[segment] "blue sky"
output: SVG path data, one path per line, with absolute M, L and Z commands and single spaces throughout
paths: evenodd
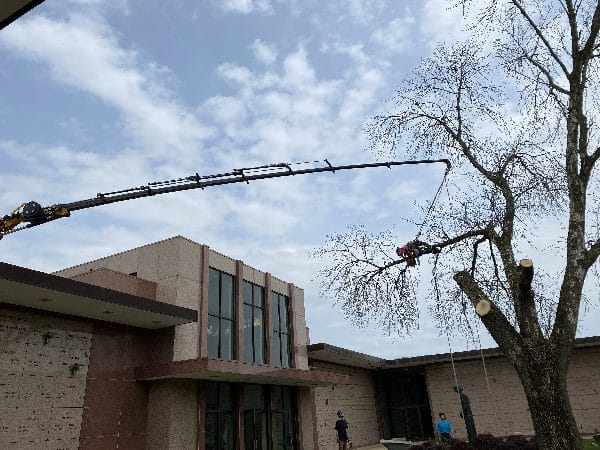
M 387 106 L 385 102 L 422 59 L 430 55 L 437 41 L 462 35 L 462 11 L 448 8 L 444 0 L 391 1 L 369 0 L 243 0 L 207 1 L 175 0 L 48 0 L 0 33 L 0 178 L 0 206 L 6 214 L 22 201 L 35 200 L 43 204 L 70 202 L 104 192 L 195 173 L 208 174 L 266 163 L 329 160 L 336 164 L 372 162 L 376 157 L 365 151 L 364 123 Z M 420 212 L 413 204 L 432 197 L 444 171 L 439 167 L 412 167 L 305 176 L 193 191 L 82 211 L 67 219 L 12 235 L 1 242 L 3 261 L 47 272 L 180 234 L 303 287 L 312 342 L 324 342 L 375 355 L 394 357 L 446 352 L 448 345 L 423 310 L 419 331 L 409 338 L 392 342 L 377 327 L 355 330 L 331 300 L 320 298 L 315 275 L 321 263 L 308 255 L 325 242 L 325 235 L 344 232 L 349 225 L 362 224 L 375 233 L 396 224 L 394 232 L 400 244 L 412 238 L 417 230 L 402 218 L 420 220 Z M 468 348 L 467 340 L 457 336 L 452 340 L 456 349 Z M 484 346 L 493 345 L 481 328 Z M 425 286 L 429 273 L 422 268 Z

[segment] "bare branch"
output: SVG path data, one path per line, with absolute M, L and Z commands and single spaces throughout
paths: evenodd
M 512 4 L 516 6 L 519 11 L 528 23 L 531 28 L 543 43 L 546 49 L 562 70 L 564 74 L 567 78 L 570 78 L 570 73 L 568 69 L 558 55 L 541 30 L 533 20 L 519 0 L 511 0 Z

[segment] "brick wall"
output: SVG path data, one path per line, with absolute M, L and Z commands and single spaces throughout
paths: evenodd
M 372 371 L 363 369 L 327 363 L 321 361 L 311 360 L 310 365 L 316 369 L 342 374 L 347 374 L 351 376 L 351 383 L 347 385 L 315 388 L 315 395 L 318 441 L 318 448 L 322 450 L 328 450 L 336 448 L 336 433 L 334 429 L 337 418 L 335 413 L 342 408 L 349 424 L 348 433 L 355 447 L 365 446 L 379 442 L 380 436 L 377 413 L 377 404 L 372 375 Z

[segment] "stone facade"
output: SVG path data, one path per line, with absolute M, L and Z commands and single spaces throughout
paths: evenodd
M 335 413 L 341 408 L 344 412 L 349 425 L 348 434 L 355 447 L 367 446 L 379 442 L 380 438 L 380 430 L 377 401 L 373 381 L 373 371 L 369 370 L 323 362 L 311 359 L 311 366 L 319 369 L 342 374 L 350 375 L 351 379 L 350 384 L 346 385 L 315 388 L 315 402 L 318 436 L 318 449 L 325 450 L 336 448 L 336 433 L 334 429 L 337 418 Z
M 83 412 L 92 334 L 92 326 L 86 323 L 16 310 L 0 308 L 0 448 L 38 449 L 44 448 L 78 449 Z
M 469 397 L 475 420 L 478 433 L 489 433 L 499 436 L 515 434 L 533 435 L 534 432 L 524 392 L 515 370 L 506 359 L 501 357 L 485 359 L 489 389 L 487 385 L 482 359 L 455 362 L 458 381 Z M 600 426 L 600 346 L 579 348 L 575 350 L 568 372 L 568 386 L 573 412 L 581 433 L 588 434 L 598 433 Z M 426 365 L 427 380 L 433 421 L 437 419 L 438 412 L 445 412 L 449 420 L 454 424 L 457 437 L 466 437 L 464 422 L 460 416 L 460 405 L 459 396 L 451 389 L 455 383 L 451 363 Z

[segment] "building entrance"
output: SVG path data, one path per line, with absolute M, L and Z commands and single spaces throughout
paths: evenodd
M 376 375 L 378 396 L 382 409 L 383 434 L 385 439 L 390 439 L 396 437 L 404 437 L 411 440 L 425 440 L 433 437 L 434 433 L 424 368 L 420 367 L 412 367 L 397 369 L 388 369 Z
M 240 447 L 240 443 L 236 442 L 236 436 L 243 436 L 243 450 L 298 450 L 298 432 L 295 388 L 287 386 L 275 386 L 242 384 L 216 383 L 206 382 L 207 398 L 205 414 L 205 450 L 232 450 Z M 239 423 L 234 419 L 237 415 L 237 411 L 241 412 Z
M 244 385 L 244 402 L 243 400 L 244 409 L 243 417 L 244 423 L 244 442 L 245 450 L 269 450 L 268 443 L 267 398 L 265 394 L 265 387 L 261 385 Z

